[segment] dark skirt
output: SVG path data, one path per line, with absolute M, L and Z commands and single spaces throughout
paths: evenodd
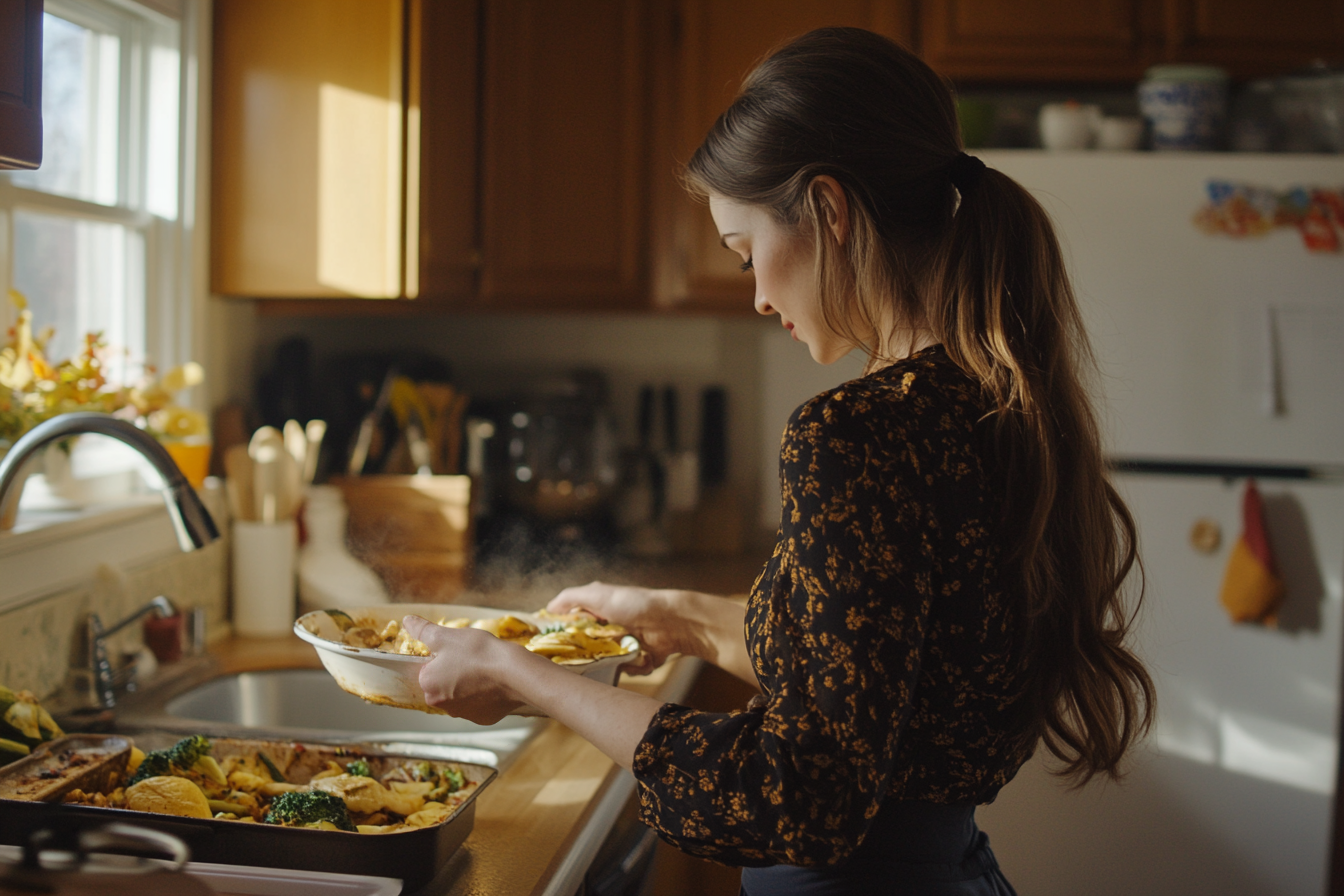
M 889 801 L 880 810 L 862 843 L 846 860 L 835 865 L 815 867 L 781 866 L 742 869 L 742 896 L 843 896 L 862 894 L 874 896 L 1017 896 L 1000 871 L 985 834 L 975 825 L 973 804 L 942 805 L 915 801 Z

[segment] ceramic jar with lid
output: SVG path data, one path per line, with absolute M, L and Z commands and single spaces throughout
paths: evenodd
M 1224 148 L 1228 98 L 1228 73 L 1221 68 L 1195 65 L 1163 65 L 1151 67 L 1137 89 L 1140 111 L 1149 123 L 1153 150 L 1209 151 Z

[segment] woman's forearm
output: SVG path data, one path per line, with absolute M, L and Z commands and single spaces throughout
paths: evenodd
M 519 699 L 539 708 L 587 740 L 628 771 L 632 768 L 635 752 L 653 717 L 662 704 L 653 698 L 583 678 L 538 655 L 530 654 L 523 661 L 511 664 L 505 682 Z

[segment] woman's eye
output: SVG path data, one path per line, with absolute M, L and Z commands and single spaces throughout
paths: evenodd
M 744 263 L 739 266 L 742 272 L 748 272 L 754 270 L 753 260 L 750 256 Z

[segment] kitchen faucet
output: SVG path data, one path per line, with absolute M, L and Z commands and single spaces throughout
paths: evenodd
M 88 412 L 61 414 L 36 426 L 17 441 L 0 462 L 0 531 L 12 527 L 24 480 L 40 458 L 39 450 L 65 438 L 81 434 L 98 434 L 116 439 L 135 449 L 151 463 L 164 479 L 163 495 L 181 548 L 185 553 L 204 546 L 219 538 L 218 529 L 194 490 L 166 450 L 152 437 L 129 422 L 104 414 Z
M 68 690 L 90 698 L 96 708 L 109 709 L 115 707 L 115 687 L 118 683 L 108 658 L 106 643 L 108 638 L 129 624 L 152 612 L 161 618 L 177 616 L 177 608 L 167 597 L 158 596 L 109 628 L 104 628 L 99 615 L 92 611 L 86 616 L 83 628 L 83 642 L 79 645 L 69 671 L 66 686 Z M 134 666 L 125 670 L 126 681 L 134 671 Z

